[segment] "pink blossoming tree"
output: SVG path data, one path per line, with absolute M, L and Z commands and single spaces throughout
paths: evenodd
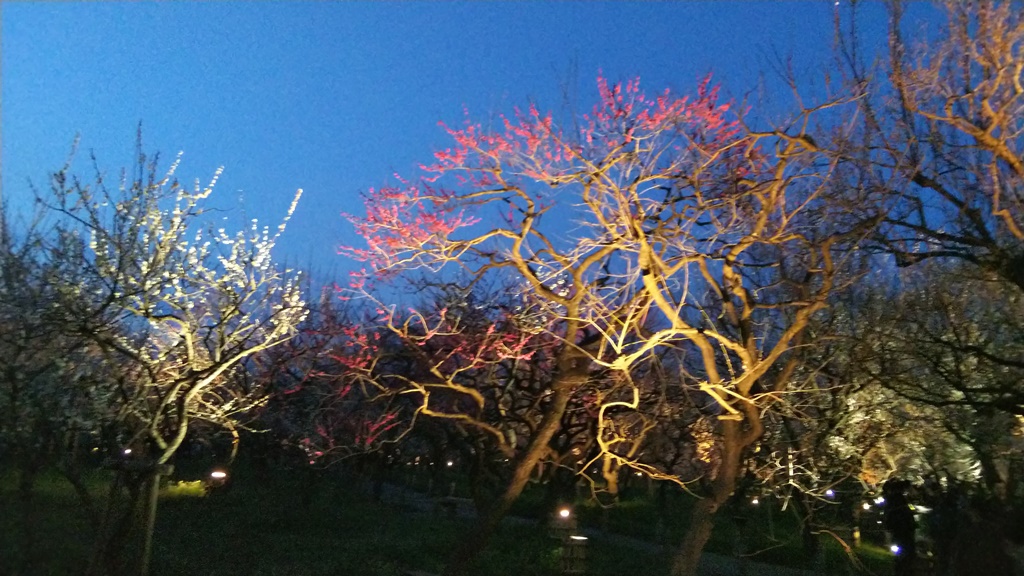
M 601 449 L 614 466 L 628 466 L 652 475 L 668 476 L 617 447 L 637 445 L 615 436 L 617 430 L 648 430 L 657 423 L 614 426 L 612 414 L 639 413 L 641 392 L 632 377 L 638 367 L 670 349 L 683 352 L 692 368 L 684 380 L 715 420 L 712 431 L 717 453 L 688 532 L 677 553 L 672 573 L 691 576 L 712 528 L 715 513 L 734 491 L 748 449 L 762 436 L 762 410 L 780 398 L 800 357 L 793 351 L 809 321 L 836 286 L 835 250 L 863 232 L 861 223 L 852 223 L 823 199 L 838 161 L 822 154 L 805 134 L 814 110 L 804 110 L 789 127 L 754 133 L 705 78 L 692 97 L 678 97 L 667 91 L 651 98 L 641 91 L 638 80 L 614 85 L 599 77 L 597 105 L 564 127 L 534 105 L 501 119 L 493 130 L 471 122 L 447 130 L 454 145 L 437 153 L 418 178 L 367 192 L 365 215 L 348 217 L 367 245 L 342 251 L 367 263 L 371 271 L 354 282 L 352 289 L 368 297 L 365 280 L 419 274 L 467 278 L 470 285 L 496 278 L 512 282 L 538 320 L 525 337 L 522 322 L 507 334 L 499 323 L 494 330 L 453 346 L 460 361 L 435 363 L 429 375 L 409 379 L 403 386 L 423 400 L 419 414 L 456 419 L 469 418 L 459 405 L 482 409 L 487 401 L 474 386 L 463 386 L 458 373 L 500 356 L 529 363 L 532 343 L 542 336 L 549 347 L 550 376 L 539 421 L 527 442 L 509 447 L 514 471 L 500 496 L 456 549 L 446 573 L 463 574 L 549 451 L 570 402 L 582 389 L 601 403 L 594 407 Z M 401 311 L 377 301 L 389 329 L 407 339 L 458 338 L 465 335 L 444 312 Z M 430 399 L 436 387 L 465 398 L 451 413 L 437 410 Z M 593 389 L 598 381 L 608 383 L 604 393 Z

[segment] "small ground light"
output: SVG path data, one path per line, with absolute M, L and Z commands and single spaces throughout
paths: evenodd
M 132 453 L 132 449 L 128 448 L 127 448 L 123 450 L 123 454 L 125 455 L 129 455 Z
M 568 542 L 569 537 L 577 530 L 577 520 L 572 514 L 572 509 L 568 506 L 560 506 L 551 517 L 548 523 L 548 536 L 563 542 Z
M 454 463 L 454 462 L 450 460 L 446 462 L 448 467 L 452 467 Z
M 862 508 L 865 510 L 869 510 L 871 507 L 871 505 L 870 504 L 865 502 L 865 503 L 862 504 Z
M 227 472 L 223 470 L 212 470 L 207 483 L 207 488 L 220 488 L 225 486 L 227 481 Z
M 561 566 L 563 575 L 581 575 L 586 573 L 586 557 L 587 537 L 579 535 L 570 535 L 567 539 L 563 541 L 563 545 L 561 553 Z
M 874 503 L 880 505 L 885 503 L 885 498 L 881 496 L 880 496 L 876 498 L 875 497 Z
M 900 548 L 898 545 L 894 544 L 890 546 L 890 550 L 893 554 L 898 555 L 900 552 Z
M 826 497 L 830 498 L 834 498 L 835 494 L 833 490 L 832 489 L 828 489 L 825 493 Z
M 754 505 L 758 505 L 759 503 L 759 499 L 755 497 L 751 500 L 751 504 Z

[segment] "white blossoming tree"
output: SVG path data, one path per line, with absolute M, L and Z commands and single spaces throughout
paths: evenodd
M 109 189 L 100 173 L 90 186 L 68 176 L 68 166 L 53 175 L 50 197 L 40 199 L 58 218 L 58 245 L 78 253 L 63 256 L 76 263 L 61 280 L 64 289 L 78 296 L 69 300 L 83 307 L 71 316 L 81 321 L 70 329 L 90 337 L 100 352 L 97 361 L 116 376 L 112 426 L 117 429 L 118 479 L 128 490 L 130 504 L 118 520 L 105 522 L 93 562 L 92 572 L 109 572 L 121 564 L 120 551 L 144 487 L 148 482 L 151 506 L 147 519 L 151 530 L 156 489 L 162 471 L 195 425 L 203 421 L 235 432 L 241 416 L 263 402 L 265 392 L 243 377 L 248 361 L 291 338 L 306 312 L 297 273 L 274 265 L 270 255 L 302 192 L 297 193 L 282 224 L 274 231 L 255 222 L 234 234 L 202 223 L 203 205 L 213 191 L 220 169 L 206 186 L 183 187 L 174 177 L 178 161 L 160 178 L 155 160 L 148 163 L 141 153 L 135 177 L 122 173 L 117 189 Z M 142 560 L 144 573 L 150 544 L 147 537 Z

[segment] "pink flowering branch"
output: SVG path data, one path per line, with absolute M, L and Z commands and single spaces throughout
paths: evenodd
M 698 84 L 696 98 L 674 96 L 668 91 L 650 99 L 639 89 L 639 79 L 611 85 L 600 75 L 597 84 L 599 98 L 590 114 L 584 114 L 569 134 L 556 124 L 553 115 L 532 105 L 500 119 L 499 130 L 490 130 L 467 120 L 461 128 L 444 127 L 453 144 L 435 153 L 435 162 L 421 166 L 422 173 L 414 181 L 399 179 L 399 185 L 373 189 L 365 196 L 365 215 L 345 215 L 365 242 L 365 247 L 341 247 L 341 253 L 368 263 L 375 273 L 387 275 L 422 267 L 437 271 L 452 263 L 476 271 L 498 267 L 513 267 L 544 293 L 543 282 L 530 276 L 530 263 L 561 269 L 574 259 L 575 247 L 562 248 L 554 244 L 538 222 L 571 187 L 585 196 L 595 185 L 617 187 L 628 179 L 650 186 L 663 185 L 682 174 L 702 171 L 706 166 L 749 153 L 729 104 L 719 102 L 718 91 L 706 77 Z M 607 226 L 606 207 L 595 207 L 594 214 L 581 214 L 584 223 Z M 505 224 L 494 226 L 496 217 Z

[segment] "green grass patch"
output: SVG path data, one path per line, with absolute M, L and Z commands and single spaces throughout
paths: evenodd
M 471 529 L 470 520 L 374 502 L 366 493 L 366 483 L 332 473 L 317 482 L 304 471 L 272 471 L 258 476 L 236 465 L 228 489 L 207 490 L 202 481 L 172 479 L 162 488 L 154 542 L 151 576 L 307 576 L 349 574 L 364 576 L 398 576 L 410 569 L 438 573 L 461 536 Z M 72 575 L 82 573 L 90 554 L 92 530 L 69 483 L 55 475 L 44 475 L 37 484 L 37 542 L 32 575 Z M 552 576 L 560 573 L 561 545 L 548 537 L 543 487 L 537 485 L 527 492 L 512 514 L 536 516 L 536 523 L 506 523 L 495 537 L 472 572 L 480 576 Z M 722 510 L 707 551 L 732 555 L 741 534 L 744 548 L 755 561 L 804 568 L 813 566 L 796 535 L 796 517 L 766 503 L 762 506 Z M 666 495 L 660 502 L 638 495 L 606 510 L 594 503 L 578 503 L 573 510 L 583 526 L 606 527 L 607 531 L 674 548 L 683 538 L 694 499 L 682 493 Z M 587 573 L 593 576 L 667 572 L 669 555 L 657 546 L 639 549 L 613 537 L 595 537 L 587 542 Z M 19 514 L 0 514 L 0 559 L 19 558 Z M 849 560 L 837 542 L 823 534 L 824 573 L 844 573 Z M 857 551 L 862 562 L 876 575 L 891 570 L 891 553 L 866 546 Z M 0 510 L 18 511 L 13 477 L 0 475 Z M 102 499 L 111 476 L 98 472 L 88 478 L 95 497 Z M 733 517 L 743 514 L 747 520 L 742 529 Z
M 57 474 L 43 474 L 36 480 L 33 506 L 38 512 L 33 527 L 35 544 L 29 552 L 24 545 L 22 517 L 24 504 L 16 491 L 17 479 L 13 473 L 3 471 L 0 475 L 0 574 L 4 574 L 21 564 L 26 553 L 31 556 L 32 576 L 60 576 L 82 573 L 85 560 L 89 558 L 92 528 L 84 508 L 68 482 Z M 89 475 L 86 480 L 94 498 L 101 498 L 110 475 L 98 472 Z
M 410 569 L 439 573 L 457 541 L 471 526 L 470 521 L 374 503 L 351 480 L 337 479 L 317 483 L 310 494 L 305 474 L 277 473 L 261 480 L 235 469 L 229 490 L 214 490 L 204 496 L 199 484 L 171 482 L 162 489 L 155 534 L 151 576 L 308 576 L 350 574 L 365 576 L 398 576 Z M 92 531 L 70 486 L 57 476 L 41 479 L 37 496 L 38 511 L 37 552 L 32 575 L 81 575 L 89 559 Z M 560 573 L 560 543 L 550 539 L 541 524 L 509 524 L 500 530 L 472 573 L 481 576 L 552 576 Z M 592 540 L 588 549 L 590 575 L 633 573 L 637 570 L 663 573 L 668 560 L 661 555 L 639 554 L 629 548 Z M 17 513 L 0 515 L 0 558 L 16 558 L 20 528 Z M 0 509 L 13 510 L 12 478 L 3 478 Z M 102 494 L 106 477 L 99 474 L 93 482 L 98 496 Z

